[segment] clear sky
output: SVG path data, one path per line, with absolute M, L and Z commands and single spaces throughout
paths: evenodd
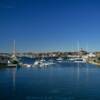
M 63 51 L 76 50 L 77 48 L 77 41 L 79 41 L 80 47 L 86 48 L 88 44 L 88 49 L 91 50 L 100 50 L 100 0 L 0 0 L 0 51 L 8 52 L 12 50 L 13 39 L 14 40 L 16 40 L 17 50 L 22 51 Z

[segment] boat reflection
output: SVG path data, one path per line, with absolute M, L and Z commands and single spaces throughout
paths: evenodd
M 13 77 L 12 76 L 13 85 L 13 91 L 15 91 L 16 87 L 16 68 L 11 69 L 14 71 L 12 71 Z

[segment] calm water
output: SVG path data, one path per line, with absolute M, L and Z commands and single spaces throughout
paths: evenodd
M 95 66 L 96 65 L 85 64 L 81 64 L 65 63 L 61 63 L 63 64 L 58 64 L 44 68 L 22 68 L 18 69 L 14 68 L 10 68 L 0 69 L 0 100 L 100 100 L 100 68 Z

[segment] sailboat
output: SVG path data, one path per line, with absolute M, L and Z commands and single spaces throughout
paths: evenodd
M 85 59 L 81 57 L 80 56 L 79 44 L 79 40 L 78 43 L 78 57 L 76 58 L 74 58 L 74 62 L 77 63 L 86 63 L 86 59 Z
M 11 57 L 10 56 L 10 60 L 8 60 L 8 66 L 15 66 L 19 65 L 19 61 L 17 57 L 16 56 L 16 50 L 15 41 L 14 39 L 14 44 L 12 45 L 14 45 L 13 49 L 13 53 Z

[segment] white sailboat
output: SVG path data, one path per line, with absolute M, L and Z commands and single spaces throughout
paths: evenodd
M 77 45 L 78 47 L 78 57 L 76 58 L 74 58 L 74 63 L 86 63 L 86 59 L 85 59 L 81 57 L 80 58 L 80 53 L 79 44 L 79 40 Z
M 14 39 L 13 49 L 13 53 L 9 61 L 8 62 L 8 66 L 16 66 L 20 63 L 19 62 L 16 56 L 16 50 L 15 41 Z

